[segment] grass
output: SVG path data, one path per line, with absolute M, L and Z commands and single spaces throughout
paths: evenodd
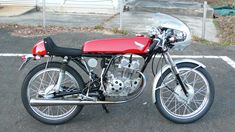
M 113 28 L 110 30 L 114 33 L 126 35 L 129 33 L 125 30 L 121 30 L 117 28 Z
M 220 40 L 220 44 L 223 45 L 235 45 L 235 15 L 233 16 L 218 16 L 218 17 L 214 19 L 214 23 L 218 31 L 218 37 Z M 208 4 L 213 7 L 222 6 L 226 5 L 235 6 L 235 0 L 207 0 Z M 187 0 L 190 1 L 195 1 L 203 3 L 204 0 Z M 197 38 L 196 40 L 198 40 Z
M 125 30 L 120 30 L 120 29 L 115 27 L 111 29 L 107 29 L 103 26 L 108 22 L 112 20 L 112 19 L 118 15 L 120 14 L 118 13 L 117 13 L 113 15 L 100 24 L 95 26 L 94 29 L 100 31 L 106 30 L 116 34 L 128 35 L 128 32 Z
M 220 39 L 221 44 L 226 45 L 235 45 L 235 15 L 233 16 L 218 16 L 218 17 L 214 19 L 215 26 L 216 26 L 219 32 L 218 31 L 218 36 Z M 208 0 L 208 3 L 212 6 L 214 7 L 226 5 L 235 6 L 235 0 Z
M 9 29 L 11 34 L 11 35 L 16 36 L 23 37 L 27 37 L 46 36 L 60 33 L 73 32 L 95 32 L 100 33 L 117 34 L 128 35 L 128 32 L 124 30 L 120 30 L 117 28 L 105 28 L 105 27 L 101 25 L 97 25 L 93 27 L 69 27 L 51 26 L 47 26 L 46 29 L 41 26 L 30 26 L 14 24 L 8 24 L 0 23 L 0 29 Z
M 192 40 L 203 44 L 210 45 L 218 45 L 218 43 L 210 41 L 207 40 L 196 36 L 192 36 Z
M 233 0 L 186 0 L 189 1 L 194 1 L 202 3 L 205 1 L 207 1 L 209 5 L 210 4 L 211 6 L 215 6 L 228 5 L 233 5 L 234 6 L 235 5 L 235 1 Z
M 206 0 L 209 2 L 207 3 L 213 6 L 217 6 L 226 5 L 235 5 L 235 1 L 233 0 Z
M 96 30 L 104 30 L 105 29 L 103 25 L 97 25 L 93 28 Z
M 219 37 L 221 42 L 225 45 L 235 45 L 235 16 L 228 16 L 224 17 L 219 17 L 214 20 L 215 26 L 216 24 L 217 29 L 219 29 L 219 32 L 218 37 Z

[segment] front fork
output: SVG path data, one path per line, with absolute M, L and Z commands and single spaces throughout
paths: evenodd
M 176 65 L 172 59 L 169 53 L 170 52 L 166 52 L 162 54 L 164 55 L 163 56 L 167 63 L 170 64 L 171 68 L 171 70 L 174 74 L 176 78 L 178 83 L 179 83 L 182 88 L 183 91 L 186 96 L 187 97 L 188 97 L 188 93 L 186 89 L 186 86 L 182 81 L 181 77 L 180 77 L 178 69 Z

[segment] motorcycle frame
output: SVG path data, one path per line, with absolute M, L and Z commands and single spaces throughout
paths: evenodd
M 81 57 L 77 57 L 73 58 L 68 56 L 63 57 L 63 59 L 62 63 L 58 80 L 56 85 L 53 89 L 58 93 L 60 90 L 60 86 L 64 76 L 65 72 L 65 66 L 71 61 L 75 63 L 78 66 L 88 75 L 91 82 L 91 83 L 98 78 L 100 80 L 105 77 L 105 76 L 107 72 L 114 59 L 122 54 L 103 54 L 85 53 L 87 54 L 82 54 Z M 91 69 L 85 60 L 84 57 L 105 58 L 111 58 L 110 62 L 104 70 L 103 75 L 102 73 L 100 77 L 98 77 L 97 74 L 93 73 Z M 145 59 L 144 64 L 141 69 L 140 72 L 143 73 L 154 55 L 159 53 L 163 53 L 163 54 L 168 51 L 163 51 L 161 47 L 154 49 L 150 49 L 150 51 L 146 54 L 136 54 L 139 55 Z M 88 87 L 86 94 L 86 97 L 89 98 L 89 92 L 90 88 Z M 52 61 L 53 56 L 51 56 L 48 60 Z M 88 83 L 89 85 L 89 80 Z
M 63 100 L 65 101 L 59 100 L 61 101 L 50 99 L 52 100 L 47 100 L 42 99 L 40 100 L 32 99 L 31 98 L 30 103 L 33 107 L 34 106 L 40 105 L 38 106 L 45 105 L 53 105 L 62 104 L 60 105 L 66 104 L 64 105 L 69 104 L 73 105 L 76 104 L 83 104 L 87 105 L 96 104 L 116 104 L 125 103 L 135 99 L 141 95 L 146 85 L 146 79 L 143 73 L 154 54 L 160 53 L 160 52 L 156 52 L 158 50 L 160 51 L 160 49 L 158 49 L 154 51 L 153 50 L 147 54 L 143 55 L 141 55 L 145 60 L 144 64 L 139 73 L 143 78 L 143 81 L 141 85 L 140 90 L 136 93 L 134 97 L 131 98 L 126 100 L 116 101 L 105 101 L 105 99 L 100 101 L 95 100 L 95 98 L 93 101 L 79 100 Z M 62 73 L 66 64 L 67 66 L 69 62 L 72 61 L 78 65 L 89 77 L 92 82 L 97 76 L 97 75 L 90 70 L 90 67 L 89 67 L 84 59 L 84 57 L 109 58 L 111 58 L 111 61 L 110 61 L 108 66 L 105 68 L 106 72 L 114 59 L 115 58 L 118 56 L 120 56 L 120 54 L 85 54 L 81 56 L 83 57 L 70 58 L 64 57 L 64 59 L 61 66 L 61 71 Z M 84 99 L 93 99 L 90 95 L 89 92 L 89 86 L 88 89 L 86 93 L 82 95 Z M 104 97 L 103 93 L 98 93 L 100 94 Z M 60 75 L 58 80 L 60 80 Z M 105 74 L 106 73 L 102 74 L 104 76 Z M 101 77 L 98 78 L 101 79 Z M 55 85 L 60 85 L 58 84 L 57 84 Z
M 128 102 L 137 98 L 142 94 L 146 84 L 146 79 L 142 72 L 140 72 L 144 80 L 141 86 L 139 91 L 134 95 L 136 96 L 129 98 L 131 99 L 116 101 L 105 101 L 105 97 L 103 93 L 100 89 L 94 91 L 97 93 L 94 93 L 88 86 L 88 90 L 84 93 L 78 93 L 82 96 L 82 100 L 78 99 L 74 100 L 59 100 L 49 99 L 51 100 L 45 99 L 31 99 L 29 103 L 33 106 L 54 105 L 78 105 L 78 104 L 82 105 L 86 105 L 103 104 L 101 105 L 108 104 L 119 104 Z M 183 90 L 185 88 L 185 84 L 179 83 L 179 79 L 182 81 L 179 75 L 179 73 L 175 73 L 175 71 L 177 72 L 178 70 L 176 64 L 178 64 L 179 63 L 173 61 L 168 52 L 168 50 L 163 50 L 162 46 L 157 48 L 154 48 L 154 50 L 149 50 L 151 51 L 147 54 L 142 56 L 145 60 L 144 64 L 141 69 L 141 71 L 145 71 L 146 67 L 152 58 L 155 54 L 160 54 L 162 53 L 164 58 L 168 64 L 169 65 L 166 65 L 173 73 L 176 76 L 176 83 L 184 85 L 182 87 Z M 61 70 L 71 61 L 75 62 L 79 67 L 85 71 L 90 78 L 91 81 L 93 81 L 93 77 L 97 77 L 97 75 L 95 74 L 90 70 L 88 64 L 86 67 L 86 63 L 83 57 L 85 57 L 112 58 L 121 54 L 85 54 L 80 57 L 71 58 L 69 57 L 68 56 L 67 61 L 63 61 L 61 66 Z M 190 63 L 197 64 L 199 68 L 200 66 L 204 67 L 204 66 L 196 61 L 192 60 L 186 60 L 179 62 L 182 63 L 188 62 Z M 158 73 L 154 79 L 153 85 L 156 85 L 161 75 Z M 71 93 L 70 94 L 66 94 L 66 95 L 79 94 L 77 93 Z M 155 99 L 155 94 L 151 97 L 153 97 L 153 102 Z M 155 86 L 153 86 L 153 90 L 156 90 Z M 100 99 L 101 98 L 100 102 L 96 99 Z M 51 61 L 53 59 L 47 59 Z M 93 96 L 97 97 L 99 98 L 93 98 L 95 97 Z M 187 96 L 187 93 L 184 94 Z M 179 77 L 178 79 L 177 77 L 178 75 Z M 164 68 L 163 69 L 165 72 Z M 65 95 L 60 95 L 63 96 Z
M 61 57 L 63 56 L 57 56 L 63 58 L 63 60 L 61 63 L 60 73 L 61 73 L 58 79 L 59 80 L 63 80 L 66 65 L 71 61 L 78 65 L 87 75 L 88 75 L 90 80 L 87 82 L 85 88 L 88 88 L 87 89 L 86 93 L 82 92 L 79 93 L 82 97 L 86 99 L 93 100 L 93 102 L 86 103 L 78 100 L 80 102 L 74 101 L 76 102 L 70 102 L 66 101 L 64 102 L 65 104 L 69 103 L 74 104 L 97 104 L 97 99 L 94 98 L 88 95 L 90 95 L 94 93 L 90 94 L 90 90 L 92 91 L 91 87 L 90 86 L 90 82 L 93 83 L 98 78 L 101 82 L 101 80 L 106 74 L 109 68 L 112 63 L 111 62 L 117 57 L 126 54 L 110 54 L 104 53 L 106 54 L 96 53 L 85 53 L 80 56 L 75 57 L 67 56 Z M 149 52 L 145 54 L 135 54 L 144 58 L 144 64 L 141 69 L 140 72 L 140 76 L 142 76 L 145 81 L 143 85 L 144 87 L 139 87 L 141 88 L 135 96 L 127 100 L 110 102 L 104 101 L 105 97 L 103 92 L 105 92 L 105 90 L 101 91 L 101 89 L 95 89 L 96 94 L 92 95 L 102 99 L 103 101 L 100 102 L 100 104 L 107 104 L 105 103 L 111 104 L 115 104 L 128 102 L 136 98 L 141 94 L 144 89 L 146 84 L 146 79 L 143 73 L 154 55 L 158 54 L 162 54 L 165 60 L 168 64 L 169 65 L 171 70 L 174 74 L 176 77 L 176 83 L 180 84 L 186 96 L 187 96 L 187 92 L 183 83 L 179 75 L 178 69 L 177 68 L 168 51 L 167 45 L 164 40 L 160 39 L 154 39 L 153 37 L 153 41 L 152 43 L 149 47 Z M 111 58 L 111 60 L 108 65 L 104 70 L 104 72 L 99 78 L 97 74 L 93 73 L 91 69 L 85 60 L 84 57 L 103 58 Z M 31 58 L 34 58 L 34 60 L 40 59 L 40 57 L 38 56 L 29 56 L 31 57 L 26 57 L 26 61 L 22 65 L 20 69 L 26 65 L 26 63 L 28 63 Z M 31 105 L 38 105 L 47 104 L 42 100 L 32 100 L 32 102 L 30 101 Z M 60 86 L 61 81 L 57 81 L 56 87 L 55 91 L 60 91 Z M 41 57 L 48 57 L 48 61 L 52 61 L 53 55 L 49 56 L 47 55 Z M 67 93 L 66 95 L 79 94 L 77 93 Z M 46 102 L 52 105 L 54 104 L 51 102 Z M 64 96 L 63 93 L 62 95 L 58 95 L 60 96 Z M 62 101 L 61 104 L 63 104 Z M 45 103 L 40 103 L 43 102 Z
M 93 81 L 98 79 L 101 80 L 106 74 L 112 62 L 117 56 L 123 55 L 125 54 L 106 54 L 90 53 L 86 53 L 84 54 L 83 54 L 79 57 L 73 57 L 67 56 L 63 57 L 63 61 L 60 63 L 62 63 L 58 80 L 56 86 L 54 88 L 56 92 L 60 91 L 60 85 L 65 73 L 65 66 L 71 61 L 73 62 L 79 67 L 88 75 L 90 80 L 86 83 L 87 85 L 91 81 L 92 84 L 93 82 Z M 187 90 L 186 92 L 185 87 L 179 75 L 178 69 L 177 68 L 169 54 L 168 49 L 162 47 L 164 46 L 157 46 L 153 44 L 150 44 L 155 46 L 151 47 L 150 45 L 149 49 L 150 49 L 148 53 L 144 54 L 135 54 L 144 58 L 144 63 L 140 71 L 143 74 L 147 66 L 155 54 L 163 54 L 163 56 L 166 62 L 167 62 L 175 76 L 185 92 L 186 96 L 187 94 Z M 84 57 L 99 58 L 111 58 L 110 62 L 106 68 L 105 67 L 104 72 L 99 78 L 97 74 L 93 73 L 91 69 L 85 60 Z M 43 57 L 48 57 L 48 59 L 47 63 L 50 61 L 52 61 L 53 56 L 45 56 Z M 90 88 L 88 87 L 85 97 L 89 98 L 89 92 Z M 161 43 L 160 42 L 160 40 L 158 43 L 154 43 L 157 44 Z M 28 59 L 25 61 L 27 62 L 30 60 Z M 46 66 L 45 69 L 47 68 Z

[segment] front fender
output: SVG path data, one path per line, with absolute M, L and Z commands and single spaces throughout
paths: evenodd
M 163 73 L 169 69 L 170 68 L 172 67 L 170 65 L 166 65 L 162 67 L 162 71 L 161 69 L 154 78 L 153 82 L 152 93 L 152 99 L 154 104 L 156 101 L 155 93 L 156 87 L 160 78 L 162 74 Z M 192 59 L 183 59 L 179 60 L 175 60 L 174 63 L 177 65 L 183 63 L 191 63 L 201 67 L 206 68 L 206 66 L 200 62 L 197 61 Z

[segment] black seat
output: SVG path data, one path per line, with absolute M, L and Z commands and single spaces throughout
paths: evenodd
M 82 54 L 82 53 L 81 49 L 68 48 L 60 47 L 56 46 L 52 39 L 49 37 L 45 38 L 44 39 L 44 44 L 48 55 L 63 56 L 61 57 L 68 56 L 73 56 L 71 57 L 81 56 Z

